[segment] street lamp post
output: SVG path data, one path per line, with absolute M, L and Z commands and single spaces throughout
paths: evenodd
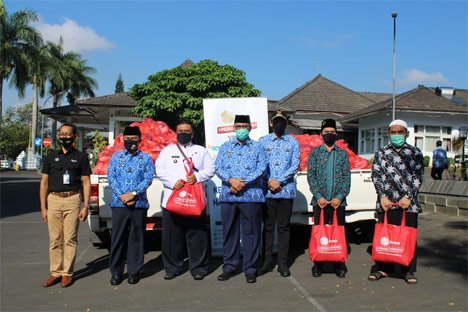
M 396 21 L 397 13 L 393 12 L 391 15 L 393 19 L 393 90 L 392 109 L 392 121 L 395 120 L 395 95 L 396 77 L 396 72 L 395 74 L 396 68 L 396 59 L 395 55 L 396 47 Z
M 461 169 L 461 176 L 462 180 L 466 181 L 467 179 L 466 171 L 465 154 L 465 140 L 467 139 L 468 127 L 464 126 L 461 126 L 459 129 L 459 137 L 462 142 L 462 147 L 461 145 L 462 150 Z

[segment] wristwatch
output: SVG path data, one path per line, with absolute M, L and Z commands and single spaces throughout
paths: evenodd
M 136 196 L 137 194 L 137 192 L 136 191 L 132 191 L 132 195 Z

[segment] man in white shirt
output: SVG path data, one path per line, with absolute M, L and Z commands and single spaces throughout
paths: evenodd
M 206 211 L 199 217 L 188 217 L 171 213 L 165 209 L 167 202 L 173 191 L 182 188 L 185 183 L 192 184 L 209 180 L 214 176 L 215 168 L 212 157 L 204 147 L 192 143 L 193 133 L 193 126 L 190 121 L 183 119 L 177 122 L 176 130 L 178 143 L 167 146 L 161 152 L 156 161 L 156 176 L 164 186 L 162 205 L 163 224 L 162 231 L 162 255 L 165 272 L 165 279 L 170 280 L 181 274 L 184 260 L 184 247 L 187 243 L 189 259 L 189 268 L 194 280 L 201 280 L 207 275 L 209 258 L 208 247 L 209 243 L 207 225 Z M 184 165 L 188 161 L 184 158 L 189 158 L 193 161 L 194 171 L 193 175 L 187 176 Z

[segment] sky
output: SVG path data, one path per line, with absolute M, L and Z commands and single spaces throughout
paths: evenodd
M 187 59 L 197 62 L 206 59 L 212 59 L 222 65 L 229 64 L 245 72 L 247 79 L 269 99 L 279 100 L 319 74 L 352 90 L 392 93 L 393 73 L 393 23 L 392 12 L 397 12 L 396 25 L 396 92 L 401 93 L 421 85 L 434 87 L 443 86 L 468 89 L 468 26 L 468 1 L 260 1 L 130 1 L 110 0 L 106 1 L 40 0 L 30 1 L 4 0 L 8 14 L 23 9 L 33 9 L 41 18 L 35 25 L 46 41 L 57 41 L 62 35 L 65 49 L 79 52 L 97 72 L 93 76 L 98 82 L 97 96 L 113 94 L 118 75 L 122 74 L 126 91 L 135 84 L 145 82 L 150 74 L 178 66 Z M 15 90 L 9 88 L 6 82 L 3 92 L 3 108 L 32 102 L 32 87 L 28 88 L 25 99 L 19 99 Z M 42 108 L 47 96 L 38 102 Z M 52 107 L 49 99 L 45 107 Z

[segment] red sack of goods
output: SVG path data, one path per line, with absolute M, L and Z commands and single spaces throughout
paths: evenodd
M 139 126 L 142 134 L 139 149 L 144 152 L 149 154 L 151 158 L 155 161 L 159 155 L 160 151 L 166 146 L 173 143 L 176 143 L 176 133 L 170 129 L 167 124 L 161 121 L 155 121 L 149 118 L 145 118 L 142 122 L 134 122 L 129 126 Z M 113 146 L 106 146 L 99 155 L 97 163 L 93 170 L 94 174 L 107 174 L 108 164 L 112 155 L 116 152 L 124 149 L 123 134 L 120 134 L 115 138 Z
M 408 266 L 414 257 L 418 232 L 416 228 L 406 226 L 406 213 L 404 210 L 401 225 L 396 225 L 388 224 L 386 212 L 385 214 L 383 223 L 376 223 L 375 228 L 372 249 L 372 260 L 382 262 L 393 263 Z
M 203 185 L 202 181 L 194 184 L 185 183 L 183 187 L 177 190 L 173 190 L 173 191 L 167 202 L 166 206 L 166 210 L 179 215 L 186 216 L 200 216 L 205 209 L 205 199 Z M 190 158 L 189 167 L 188 169 L 186 164 L 184 164 L 185 169 L 188 177 L 193 174 L 193 163 Z
M 326 262 L 346 262 L 348 253 L 344 226 L 338 225 L 337 218 L 337 213 L 335 209 L 332 224 L 328 225 L 324 225 L 324 214 L 323 209 L 321 209 L 320 216 L 320 220 L 318 225 L 313 225 L 309 246 L 309 252 L 311 261 Z

